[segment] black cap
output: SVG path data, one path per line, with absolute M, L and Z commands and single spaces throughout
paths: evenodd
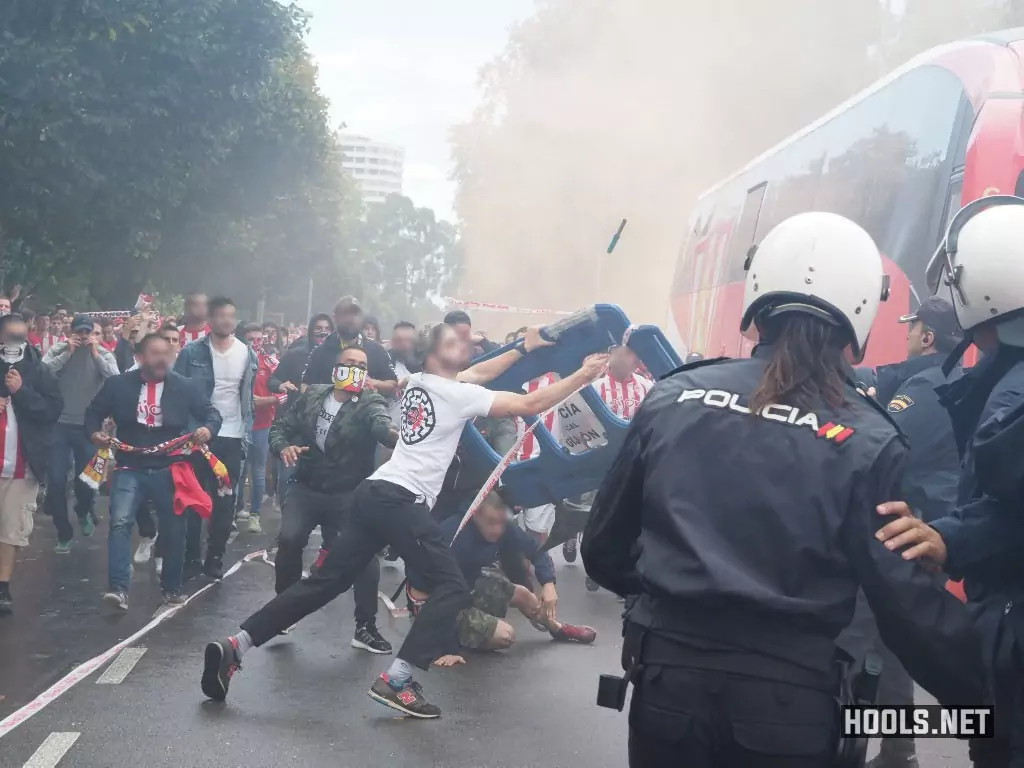
M 958 322 L 955 311 L 951 303 L 939 296 L 931 296 L 923 302 L 915 313 L 903 316 L 899 319 L 899 323 L 906 323 L 921 322 L 933 331 L 937 336 L 944 337 L 958 342 L 963 339 L 963 331 Z
M 95 328 L 95 320 L 89 315 L 80 314 L 74 316 L 71 326 L 72 332 L 84 331 L 93 331 Z

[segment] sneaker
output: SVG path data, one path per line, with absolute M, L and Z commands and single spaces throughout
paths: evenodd
M 368 622 L 361 624 L 357 624 L 355 633 L 350 643 L 351 647 L 367 651 L 371 653 L 383 655 L 391 654 L 393 650 L 392 646 L 379 632 L 374 622 Z
M 201 681 L 201 689 L 208 698 L 220 702 L 225 701 L 232 676 L 241 669 L 241 661 L 233 641 L 229 639 L 210 643 L 206 646 L 205 653 L 204 669 Z
M 64 555 L 69 554 L 72 548 L 73 543 L 72 539 L 67 541 L 59 541 L 54 548 L 54 552 L 59 555 Z
M 161 575 L 163 566 L 163 557 L 155 557 L 154 559 L 155 569 L 156 575 Z
M 248 529 L 247 529 L 249 533 L 261 533 L 262 531 L 260 520 L 259 516 L 250 516 L 248 524 Z
M 151 559 L 153 549 L 155 542 L 155 537 L 153 538 L 141 538 L 133 559 L 136 564 L 143 564 L 147 562 Z
M 598 584 L 588 577 L 587 577 L 585 581 L 586 589 L 591 592 L 597 592 L 600 588 Z
M 577 541 L 576 537 L 574 537 L 563 543 L 562 548 L 563 557 L 567 563 L 574 563 L 577 558 Z
M 237 521 L 245 521 L 250 519 L 250 510 L 243 508 L 237 511 L 236 518 Z
M 583 644 L 586 645 L 592 644 L 597 638 L 597 631 L 592 627 L 581 625 L 562 624 L 560 629 L 556 632 L 551 632 L 552 639 L 559 642 Z
M 13 613 L 13 603 L 11 595 L 7 592 L 2 592 L 0 595 L 0 616 L 9 615 Z
M 371 698 L 408 716 L 424 719 L 434 719 L 440 717 L 441 713 L 439 708 L 431 704 L 425 699 L 421 685 L 410 679 L 405 685 L 399 688 L 393 687 L 385 673 L 376 680 L 368 693 Z
M 95 531 L 95 524 L 91 514 L 89 514 L 80 519 L 81 533 L 86 537 L 91 537 Z
M 167 590 L 163 591 L 164 604 L 168 606 L 180 606 L 185 604 L 185 598 L 180 590 L 174 589 L 176 590 Z
M 221 558 L 208 558 L 203 568 L 203 573 L 215 580 L 219 580 L 223 578 L 223 564 Z
M 123 611 L 128 611 L 128 598 L 126 593 L 121 590 L 113 590 L 103 595 L 103 600 L 106 602 Z

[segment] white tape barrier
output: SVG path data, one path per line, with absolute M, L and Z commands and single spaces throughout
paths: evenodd
M 36 714 L 120 653 L 125 648 L 133 645 L 155 628 L 175 615 L 208 590 L 215 586 L 218 582 L 211 582 L 188 597 L 182 605 L 172 607 L 160 612 L 147 624 L 135 633 L 103 653 L 81 664 L 60 680 L 30 702 L 0 721 L 0 739 L 15 728 Z M 247 554 L 234 564 L 224 573 L 223 578 L 227 578 L 240 569 L 243 564 L 256 559 L 267 560 L 267 550 L 261 550 Z

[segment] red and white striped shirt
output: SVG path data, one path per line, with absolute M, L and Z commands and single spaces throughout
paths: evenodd
M 0 479 L 22 479 L 26 477 L 27 464 L 21 446 L 17 421 L 12 403 L 8 400 L 6 407 L 0 411 Z
M 528 435 L 520 448 L 516 457 L 517 462 L 539 456 L 540 448 L 534 432 Z M 557 381 L 557 376 L 552 373 L 548 373 L 524 385 L 523 389 L 528 394 L 543 388 Z M 558 439 L 559 435 L 556 426 L 558 417 L 557 410 L 552 410 L 544 419 L 544 426 Z M 523 419 L 517 419 L 517 436 L 521 437 L 528 426 Z
M 44 335 L 34 334 L 29 334 L 28 341 L 44 354 L 55 344 L 61 340 L 50 332 Z
M 628 421 L 634 417 L 641 404 L 653 385 L 649 380 L 633 372 L 628 380 L 622 381 L 607 375 L 598 380 L 594 384 L 602 400 L 616 416 Z
M 137 419 L 138 423 L 151 427 L 159 427 L 163 426 L 161 401 L 164 385 L 163 381 L 156 382 L 144 380 L 140 392 L 138 404 Z
M 185 326 L 179 326 L 179 332 L 181 337 L 180 344 L 183 348 L 187 344 L 193 342 L 198 341 L 206 337 L 210 333 L 211 329 L 208 324 L 201 329 L 194 331 L 187 330 Z

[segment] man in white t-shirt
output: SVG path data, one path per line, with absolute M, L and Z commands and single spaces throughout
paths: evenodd
M 232 491 L 236 493 L 246 450 L 251 441 L 251 431 L 254 413 L 254 382 L 258 365 L 255 352 L 244 342 L 235 336 L 237 321 L 236 307 L 230 298 L 215 297 L 209 301 L 210 334 L 196 342 L 185 345 L 175 362 L 174 371 L 194 380 L 221 416 L 222 422 L 218 436 L 211 445 L 211 450 L 224 464 L 229 474 Z M 234 517 L 235 497 L 218 495 L 216 480 L 208 466 L 197 463 L 197 473 L 215 501 L 203 571 L 212 578 L 219 579 L 223 574 L 223 557 Z M 190 517 L 186 545 L 186 567 L 199 559 L 201 528 L 196 517 Z
M 441 711 L 425 699 L 420 685 L 412 680 L 412 666 L 427 670 L 431 663 L 448 653 L 457 615 L 472 603 L 470 591 L 446 539 L 430 514 L 466 424 L 477 417 L 505 418 L 540 414 L 601 375 L 607 362 L 607 355 L 589 357 L 579 371 L 537 392 L 526 394 L 490 391 L 482 386 L 501 375 L 527 351 L 547 344 L 533 328 L 520 347 L 470 367 L 471 347 L 452 327 L 440 324 L 419 335 L 416 357 L 424 372 L 410 375 L 403 397 L 399 442 L 391 459 L 356 488 L 348 523 L 315 573 L 282 593 L 242 624 L 242 632 L 206 646 L 202 692 L 216 701 L 225 699 L 230 681 L 247 649 L 263 644 L 348 589 L 378 551 L 388 543 L 430 588 L 430 597 L 422 607 L 391 667 L 374 682 L 368 694 L 375 700 L 414 718 L 438 718 Z

